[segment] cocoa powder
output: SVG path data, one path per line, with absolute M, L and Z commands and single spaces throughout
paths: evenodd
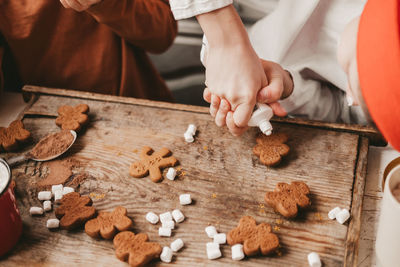
M 79 166 L 79 161 L 76 160 L 72 158 L 67 158 L 69 159 L 60 160 L 56 160 L 48 162 L 47 162 L 43 165 L 48 168 L 49 172 L 49 174 L 43 179 L 36 184 L 40 187 L 47 187 L 52 185 L 63 184 L 70 178 L 73 173 L 72 174 L 72 169 Z
M 32 150 L 30 153 L 34 159 L 44 159 L 55 156 L 63 152 L 72 144 L 74 138 L 69 130 L 63 130 L 55 134 L 51 134 L 40 140 Z

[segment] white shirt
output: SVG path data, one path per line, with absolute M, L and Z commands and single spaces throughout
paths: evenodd
M 294 90 L 291 96 L 280 102 L 284 109 L 292 116 L 300 116 L 310 119 L 337 122 L 366 124 L 367 122 L 361 108 L 357 106 L 348 107 L 345 91 L 347 84 L 347 79 L 346 75 L 337 62 L 336 53 L 340 35 L 348 23 L 355 17 L 360 15 L 366 0 L 280 0 L 276 9 L 264 18 L 258 21 L 250 30 L 249 35 L 253 46 L 259 57 L 279 63 L 292 74 L 294 82 Z M 208 2 L 223 4 L 223 0 L 206 1 L 188 0 L 172 0 L 174 16 L 177 10 L 185 10 L 185 15 L 198 14 L 199 9 L 191 8 L 202 3 L 206 6 Z M 206 58 L 207 50 L 206 44 L 203 48 L 202 55 Z M 187 5 L 181 5 L 183 1 Z
M 176 20 L 184 19 L 215 10 L 229 5 L 233 3 L 233 0 L 170 0 L 170 6 Z

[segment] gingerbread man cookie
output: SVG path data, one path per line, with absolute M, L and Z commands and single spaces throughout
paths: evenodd
M 113 242 L 116 252 L 116 257 L 122 261 L 128 261 L 129 265 L 134 267 L 139 266 L 143 266 L 152 260 L 157 258 L 160 256 L 162 249 L 160 244 L 151 242 L 147 242 L 148 238 L 147 234 L 141 233 L 135 235 L 133 232 L 125 231 L 117 234 L 114 239 Z
M 282 215 L 287 218 L 292 218 L 297 216 L 298 212 L 298 206 L 301 208 L 306 208 L 310 206 L 311 202 L 308 196 L 310 193 L 309 187 L 303 182 L 292 182 L 290 185 L 286 183 L 278 183 L 274 191 L 272 192 L 267 192 L 265 196 L 265 200 L 274 210 Z
M 89 111 L 89 106 L 86 104 L 80 104 L 74 107 L 66 105 L 58 107 L 58 113 L 59 115 L 56 120 L 55 123 L 64 130 L 73 130 L 78 132 L 81 128 L 84 125 L 88 123 L 89 119 L 88 115 L 87 114 Z
M 257 145 L 253 149 L 253 153 L 259 157 L 261 162 L 265 165 L 270 166 L 274 166 L 280 163 L 282 156 L 286 156 L 289 153 L 290 149 L 285 143 L 287 142 L 288 138 L 287 134 L 281 133 L 274 133 L 269 136 L 263 135 L 259 135 L 256 139 Z
M 151 147 L 146 146 L 142 148 L 140 156 L 140 161 L 134 162 L 130 167 L 130 175 L 136 178 L 144 177 L 150 174 L 150 178 L 153 182 L 157 182 L 161 181 L 162 177 L 161 169 L 174 166 L 179 162 L 174 156 L 170 156 L 171 152 L 168 148 L 163 148 L 157 152 L 154 152 Z
M 107 239 L 112 239 L 118 231 L 124 231 L 129 230 L 132 226 L 132 221 L 127 215 L 127 210 L 125 207 L 117 206 L 113 212 L 99 212 L 97 217 L 86 222 L 85 227 L 85 232 L 93 238 L 97 238 L 101 236 L 102 238 Z
M 63 196 L 61 200 L 61 205 L 55 210 L 55 214 L 58 219 L 60 219 L 60 227 L 64 229 L 68 229 L 69 230 L 74 229 L 82 225 L 87 221 L 95 216 L 96 212 L 95 208 L 91 206 L 93 201 L 87 196 L 81 196 L 78 192 L 73 192 Z
M 3 127 L 0 127 L 0 152 L 3 151 L 13 151 L 17 149 L 18 149 L 20 143 L 24 143 L 28 141 L 31 136 L 30 132 L 25 129 L 23 124 L 21 120 L 17 120 L 12 122 L 11 122 L 9 126 L 7 128 Z
M 239 220 L 239 225 L 228 233 L 227 238 L 228 245 L 243 244 L 243 248 L 244 252 L 247 256 L 253 256 L 258 254 L 267 255 L 275 251 L 279 246 L 279 240 L 276 234 L 272 233 L 270 224 L 262 223 L 257 226 L 255 219 L 250 216 L 244 216 Z

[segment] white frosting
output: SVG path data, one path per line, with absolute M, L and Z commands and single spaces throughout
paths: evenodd
M 9 181 L 9 171 L 7 167 L 4 163 L 0 162 L 0 192 L 1 194 L 7 185 Z

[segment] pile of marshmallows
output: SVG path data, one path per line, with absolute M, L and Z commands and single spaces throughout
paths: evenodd
M 335 208 L 331 210 L 328 214 L 328 217 L 332 220 L 336 219 L 340 224 L 344 224 L 350 217 L 350 214 L 348 210 L 346 209 L 342 209 L 339 207 L 335 207 Z
M 43 202 L 43 208 L 41 207 L 31 207 L 29 211 L 31 216 L 32 215 L 43 215 L 44 212 L 47 212 L 52 210 L 52 204 L 51 200 L 54 196 L 54 200 L 56 204 L 57 203 L 62 199 L 63 195 L 65 195 L 69 193 L 74 192 L 74 188 L 70 187 L 65 187 L 61 184 L 57 185 L 53 185 L 51 189 L 51 191 L 40 191 L 38 194 L 38 199 Z M 51 229 L 58 228 L 59 226 L 59 220 L 55 218 L 51 218 L 53 219 L 48 219 L 46 224 L 47 228 Z
M 213 238 L 213 242 L 208 242 L 206 245 L 207 257 L 212 260 L 215 259 L 220 258 L 222 255 L 221 251 L 219 246 L 226 243 L 226 234 L 224 233 L 218 233 L 215 227 L 213 226 L 209 226 L 205 228 L 205 231 L 209 238 Z M 243 245 L 241 244 L 236 244 L 231 247 L 232 253 L 232 259 L 237 261 L 242 260 L 245 256 L 243 250 Z
M 179 209 L 176 209 L 171 212 L 167 212 L 163 213 L 158 216 L 153 212 L 148 212 L 146 215 L 146 220 L 152 224 L 156 224 L 161 220 L 161 226 L 158 231 L 160 237 L 171 237 L 172 231 L 175 227 L 175 223 L 180 223 L 184 221 L 185 217 Z M 177 252 L 185 245 L 182 239 L 178 238 L 170 244 L 170 247 L 164 246 L 160 258 L 162 262 L 170 263 L 172 259 L 173 252 Z M 191 194 L 183 194 L 179 196 L 180 204 L 183 205 L 188 205 L 192 203 Z

